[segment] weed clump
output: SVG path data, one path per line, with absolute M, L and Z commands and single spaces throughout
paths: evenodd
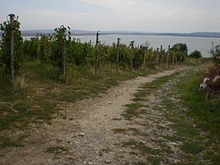
M 207 94 L 207 96 L 215 95 L 217 95 L 215 96 L 220 95 L 220 64 L 217 64 L 213 66 L 208 68 L 203 74 L 204 78 L 205 77 L 202 84 L 200 86 L 204 84 L 204 88 Z M 208 81 L 204 82 L 205 78 Z

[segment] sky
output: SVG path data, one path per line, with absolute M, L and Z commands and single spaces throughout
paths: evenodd
M 21 30 L 46 29 L 53 29 L 61 25 L 70 26 L 72 29 L 104 31 L 118 30 L 123 31 L 135 31 L 158 32 L 178 32 L 182 33 L 189 32 L 220 32 L 220 0 L 0 0 L 0 23 L 6 20 L 8 14 L 13 13 L 19 16 L 19 20 L 21 23 Z

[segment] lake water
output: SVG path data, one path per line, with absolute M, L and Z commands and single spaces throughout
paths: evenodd
M 128 44 L 131 42 L 129 41 L 135 41 L 135 45 L 142 45 L 146 42 L 152 47 L 155 49 L 160 48 L 161 44 L 165 49 L 167 49 L 169 44 L 171 46 L 177 43 L 186 43 L 189 51 L 189 53 L 195 50 L 199 50 L 201 52 L 203 57 L 210 57 L 209 52 L 208 54 L 209 51 L 212 46 L 212 42 L 213 42 L 215 46 L 216 44 L 220 44 L 220 38 L 216 38 L 198 37 L 192 37 L 172 36 L 167 36 L 147 35 L 100 35 L 99 40 L 103 43 L 109 45 L 110 45 L 114 42 L 117 42 L 117 38 L 121 38 L 121 43 Z M 96 43 L 95 42 L 96 36 L 94 35 L 91 35 L 87 36 L 76 36 L 75 38 L 79 38 L 81 42 L 89 42 L 91 39 L 92 44 Z M 25 37 L 24 38 L 28 39 L 31 37 Z

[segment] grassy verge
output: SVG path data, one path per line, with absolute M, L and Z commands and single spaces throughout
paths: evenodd
M 164 97 L 162 103 L 166 108 L 167 110 L 165 114 L 166 119 L 172 123 L 172 124 L 169 125 L 170 130 L 171 128 L 175 133 L 172 135 L 163 135 L 162 137 L 168 141 L 178 144 L 180 145 L 178 147 L 181 152 L 180 156 L 182 160 L 183 164 L 204 164 L 204 162 L 209 162 L 210 158 L 204 156 L 205 152 L 207 152 L 207 148 L 208 144 L 206 141 L 206 137 L 202 135 L 202 130 L 196 127 L 195 127 L 193 122 L 189 118 L 186 114 L 179 106 L 176 102 L 172 100 L 168 97 Z
M 189 65 L 193 66 L 204 65 L 202 64 L 212 63 L 212 59 L 206 58 L 197 58 L 199 59 L 187 57 L 184 62 L 185 65 Z
M 211 98 L 207 100 L 205 100 L 205 94 L 201 91 L 198 90 L 199 83 L 201 82 L 201 76 L 199 74 L 193 75 L 192 75 L 186 79 L 182 80 L 181 83 L 178 83 L 175 90 L 182 94 L 181 95 L 181 99 L 185 102 L 183 103 L 188 107 L 188 111 L 186 112 L 189 116 L 193 118 L 196 124 L 197 125 L 204 130 L 209 137 L 209 144 L 213 144 L 211 145 L 215 147 L 208 153 L 207 153 L 209 157 L 211 157 L 214 163 L 218 162 L 219 164 L 220 160 L 220 109 L 219 111 L 220 103 L 220 99 L 218 98 Z M 189 147 L 193 147 L 193 145 L 189 146 L 190 145 L 187 145 L 183 148 L 188 149 Z

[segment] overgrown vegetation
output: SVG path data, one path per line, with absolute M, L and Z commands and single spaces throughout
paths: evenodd
M 32 38 L 23 42 L 21 36 L 19 29 L 20 23 L 16 20 L 12 21 L 14 22 L 8 21 L 1 24 L 1 29 L 3 33 L 0 52 L 1 61 L 0 62 L 2 64 L 1 69 L 3 68 L 8 72 L 13 69 L 15 67 L 17 73 L 21 65 L 23 60 L 26 59 L 38 60 L 41 64 L 49 64 L 53 65 L 58 74 L 62 75 L 62 78 L 66 78 L 69 80 L 72 75 L 73 66 L 85 66 L 89 68 L 95 68 L 97 61 L 100 70 L 106 65 L 111 65 L 112 69 L 121 70 L 147 68 L 154 68 L 158 69 L 167 66 L 182 63 L 188 54 L 188 50 L 186 44 L 182 43 L 177 43 L 167 50 L 160 48 L 155 49 L 151 47 L 142 45 L 135 48 L 134 41 L 133 41 L 128 45 L 117 43 L 118 44 L 107 45 L 101 44 L 98 40 L 96 45 L 92 45 L 91 43 L 82 43 L 74 38 L 71 38 L 70 27 L 60 26 L 59 28 L 55 28 L 53 35 L 48 36 L 44 35 L 37 35 L 36 38 Z M 12 54 L 16 55 L 15 66 L 13 67 L 11 59 Z M 24 52 L 25 57 L 20 56 Z M 4 65 L 7 67 L 2 67 Z
M 216 45 L 212 44 L 212 47 L 209 52 L 212 56 L 213 57 L 213 61 L 216 63 L 220 63 L 220 45 Z
M 217 64 L 210 66 L 203 74 L 204 79 L 203 80 L 202 85 L 199 86 L 202 86 L 201 90 L 204 90 L 206 92 L 206 96 L 207 98 L 210 97 L 214 97 L 212 96 L 218 97 L 220 94 L 220 64 Z M 208 80 L 205 82 L 203 81 Z
M 201 58 L 202 56 L 200 51 L 196 50 L 192 52 L 189 56 L 189 57 L 196 58 Z
M 204 91 L 200 91 L 198 90 L 200 82 L 201 82 L 201 74 L 197 74 L 191 76 L 186 79 L 182 80 L 176 87 L 176 90 L 180 92 L 181 94 L 181 98 L 189 109 L 188 108 L 187 114 L 192 117 L 197 125 L 201 128 L 208 134 L 209 138 L 209 143 L 214 143 L 214 149 L 209 152 L 211 153 L 207 153 L 213 160 L 217 165 L 220 161 L 220 129 L 220 113 L 219 109 L 220 105 L 220 101 L 219 98 L 212 98 L 206 99 L 206 95 Z M 193 148 L 192 147 L 192 145 L 190 146 L 183 146 L 187 151 L 189 147 Z

